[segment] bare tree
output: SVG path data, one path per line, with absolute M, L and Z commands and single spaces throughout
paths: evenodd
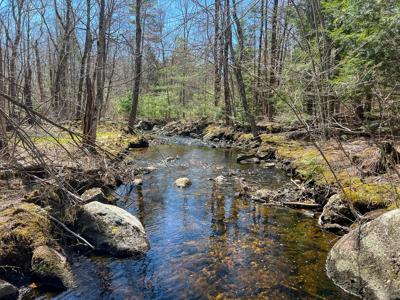
M 132 96 L 132 104 L 129 119 L 128 125 L 128 129 L 131 133 L 133 130 L 137 115 L 137 113 L 139 98 L 142 68 L 142 25 L 141 20 L 142 0 L 136 0 L 135 14 L 136 18 L 136 30 L 135 37 L 136 35 L 135 42 L 135 65 L 134 82 Z

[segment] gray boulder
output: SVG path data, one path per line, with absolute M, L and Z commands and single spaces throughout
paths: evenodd
M 83 210 L 78 221 L 79 230 L 83 237 L 93 244 L 96 249 L 110 254 L 116 256 L 128 256 L 145 253 L 150 248 L 146 233 L 140 221 L 134 216 L 123 209 L 116 206 L 104 204 L 94 201 L 83 206 Z
M 344 234 L 349 231 L 349 227 L 355 220 L 353 214 L 352 214 L 347 201 L 343 200 L 340 195 L 336 194 L 331 196 L 329 200 L 325 206 L 321 215 L 320 215 L 318 223 L 323 229 L 334 232 L 338 234 Z
M 5 281 L 0 279 L 0 299 L 5 300 L 13 300 L 18 298 L 18 289 L 13 285 Z
M 328 275 L 338 286 L 351 293 L 366 299 L 400 299 L 400 208 L 386 213 L 377 218 L 354 229 L 339 240 L 331 250 L 328 256 L 326 266 Z

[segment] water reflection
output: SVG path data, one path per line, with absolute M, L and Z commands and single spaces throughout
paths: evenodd
M 145 165 L 150 163 L 158 166 L 158 170 L 146 177 L 142 187 L 122 186 L 119 191 L 121 198 L 118 204 L 139 217 L 145 227 L 150 239 L 151 249 L 145 256 L 138 259 L 92 259 L 82 263 L 75 270 L 81 283 L 78 288 L 60 295 L 60 299 L 217 299 L 259 298 L 266 299 L 352 299 L 334 286 L 325 275 L 324 264 L 326 254 L 334 237 L 320 231 L 316 225 L 316 220 L 308 218 L 301 212 L 280 208 L 267 207 L 236 196 L 238 176 L 260 183 L 266 187 L 273 188 L 281 186 L 287 179 L 282 173 L 276 170 L 237 165 L 229 152 L 205 148 L 182 146 L 160 146 L 164 157 L 180 155 L 180 159 L 168 164 L 158 164 L 161 159 L 158 151 L 150 149 L 134 158 L 139 163 Z M 174 186 L 175 179 L 182 176 L 188 176 L 194 182 L 190 188 L 181 190 Z M 219 185 L 209 179 L 223 174 L 227 180 Z M 233 169 L 237 176 L 230 175 Z

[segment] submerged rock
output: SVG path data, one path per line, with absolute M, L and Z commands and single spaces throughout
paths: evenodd
M 104 204 L 97 202 L 92 202 L 83 206 L 83 210 L 78 221 L 79 230 L 83 237 L 84 237 L 95 246 L 96 250 L 103 251 L 111 254 L 115 256 L 127 256 L 144 253 L 150 248 L 146 233 L 140 221 L 134 216 L 123 209 L 116 206 Z
M 18 289 L 13 285 L 5 281 L 0 279 L 0 299 L 3 300 L 14 300 L 18 298 Z
M 181 177 L 183 178 L 179 178 L 175 181 L 175 185 L 180 188 L 185 188 L 191 185 L 192 183 L 190 179 L 186 177 Z
M 54 288 L 63 290 L 73 287 L 73 276 L 69 265 L 67 261 L 66 257 L 57 251 L 47 246 L 40 246 L 34 250 L 32 257 L 32 270 L 35 275 L 40 279 L 40 285 L 42 286 Z
M 318 221 L 319 225 L 324 229 L 340 234 L 344 234 L 349 231 L 349 227 L 354 221 L 354 217 L 352 213 L 347 202 L 342 199 L 340 195 L 337 194 L 332 196 L 324 207 L 321 215 Z
M 372 221 L 364 224 L 353 230 L 341 238 L 334 246 L 331 250 L 328 256 L 326 266 L 328 276 L 339 286 L 347 291 L 366 299 L 400 299 L 400 278 L 399 274 L 400 268 L 400 208 L 384 214 Z

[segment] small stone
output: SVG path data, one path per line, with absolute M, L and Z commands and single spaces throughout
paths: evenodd
M 241 164 L 258 164 L 260 163 L 260 159 L 259 159 L 256 157 L 252 158 L 246 159 L 240 161 Z
M 18 298 L 18 289 L 13 285 L 5 281 L 0 279 L 0 299 L 9 300 L 13 300 Z
M 103 192 L 101 188 L 94 188 L 86 190 L 81 196 L 81 200 L 82 199 L 84 203 L 89 203 L 95 201 L 97 201 L 103 203 L 107 203 L 109 202 L 107 198 Z
M 190 179 L 186 177 L 181 177 L 183 178 L 179 178 L 175 181 L 175 185 L 180 188 L 185 188 L 191 185 L 192 183 Z
M 164 160 L 168 162 L 175 160 L 175 158 L 173 157 L 168 157 Z
M 218 177 L 214 178 L 214 180 L 217 184 L 221 184 L 222 183 L 226 180 L 224 176 L 223 175 L 219 175 L 221 176 L 216 176 Z
M 255 192 L 254 196 L 259 199 L 267 200 L 272 197 L 272 192 L 268 189 L 260 189 Z
M 143 183 L 143 179 L 141 178 L 137 178 L 133 180 L 133 184 L 137 186 L 141 186 Z
M 273 162 L 266 162 L 262 164 L 262 167 L 269 168 L 275 167 L 277 165 Z

